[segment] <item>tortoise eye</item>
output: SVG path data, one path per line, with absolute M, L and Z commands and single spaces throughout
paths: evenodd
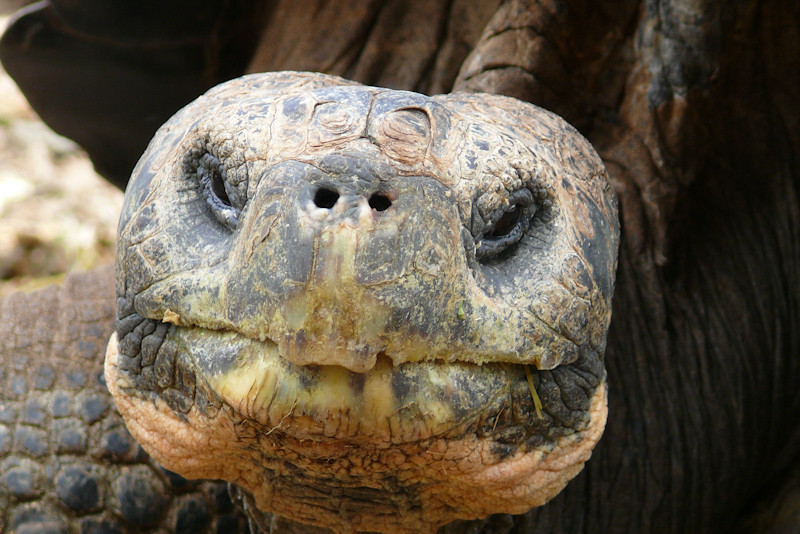
M 520 221 L 521 215 L 525 208 L 519 208 L 516 206 L 512 206 L 509 210 L 504 213 L 494 226 L 494 228 L 487 234 L 483 237 L 491 239 L 499 239 L 510 235 L 517 227 Z
M 507 205 L 500 208 L 488 217 L 487 225 L 476 240 L 476 257 L 480 260 L 486 260 L 494 257 L 518 243 L 523 237 L 536 210 L 531 193 L 528 189 L 523 189 L 512 194 Z
M 224 168 L 216 157 L 206 152 L 198 161 L 196 172 L 197 178 L 205 194 L 206 202 L 217 220 L 231 230 L 236 228 L 240 211 L 233 204 L 227 191 Z
M 230 199 L 225 188 L 225 184 L 218 168 L 212 171 L 210 181 L 211 189 L 213 193 L 221 203 L 231 208 L 232 206 Z

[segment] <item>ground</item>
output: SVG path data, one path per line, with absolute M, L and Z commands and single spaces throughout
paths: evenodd
M 71 141 L 56 134 L 40 121 L 9 76 L 0 68 L 0 298 L 16 289 L 32 289 L 59 279 L 65 272 L 86 270 L 113 261 L 116 224 L 122 201 L 122 193 L 97 175 L 85 153 Z M 11 12 L 23 2 L 0 0 L 0 29 L 5 30 Z

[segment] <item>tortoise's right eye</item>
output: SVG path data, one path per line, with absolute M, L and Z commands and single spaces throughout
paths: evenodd
M 237 227 L 240 210 L 233 206 L 227 190 L 225 175 L 225 171 L 218 158 L 206 152 L 199 160 L 196 172 L 198 180 L 202 187 L 208 204 L 216 219 L 231 230 Z
M 217 170 L 211 173 L 210 182 L 212 192 L 221 203 L 231 208 L 232 206 L 225 187 L 225 182 L 217 168 Z

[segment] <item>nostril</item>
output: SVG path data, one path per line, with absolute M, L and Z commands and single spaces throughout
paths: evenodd
M 368 202 L 370 207 L 375 210 L 380 212 L 385 210 L 389 208 L 392 204 L 391 200 L 387 197 L 381 194 L 375 193 L 369 198 Z
M 325 188 L 321 188 L 316 191 L 314 198 L 314 203 L 317 207 L 321 208 L 328 209 L 332 208 L 336 203 L 340 195 L 335 191 L 331 189 Z

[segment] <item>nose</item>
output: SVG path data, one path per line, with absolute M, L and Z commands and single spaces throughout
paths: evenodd
M 401 351 L 398 346 L 438 334 L 439 310 L 462 298 L 463 286 L 459 273 L 449 267 L 463 250 L 457 206 L 450 200 L 448 188 L 436 179 L 419 175 L 402 176 L 369 153 L 359 156 L 337 154 L 311 162 L 287 161 L 273 166 L 259 184 L 251 209 L 244 214 L 239 228 L 240 236 L 225 291 L 230 297 L 229 321 L 251 337 L 274 340 L 283 359 L 295 365 L 329 365 L 360 373 L 372 369 L 382 351 L 397 364 L 423 356 L 416 348 Z
M 314 220 L 321 215 L 327 219 L 330 215 L 333 219 L 348 218 L 356 219 L 368 212 L 380 213 L 391 209 L 398 195 L 398 188 L 392 185 L 396 183 L 394 170 L 388 165 L 375 158 L 366 158 L 362 155 L 346 154 L 330 154 L 320 159 L 305 177 L 307 184 L 305 192 L 301 194 L 301 206 L 315 215 Z
M 341 197 L 335 186 L 322 186 L 317 188 L 316 192 L 314 193 L 313 200 L 314 205 L 318 208 L 328 210 L 334 209 L 339 202 Z M 374 192 L 368 196 L 367 201 L 368 206 L 373 210 L 377 212 L 382 212 L 388 209 L 392 206 L 392 200 L 387 194 L 379 192 Z M 358 203 L 364 197 L 358 197 Z

